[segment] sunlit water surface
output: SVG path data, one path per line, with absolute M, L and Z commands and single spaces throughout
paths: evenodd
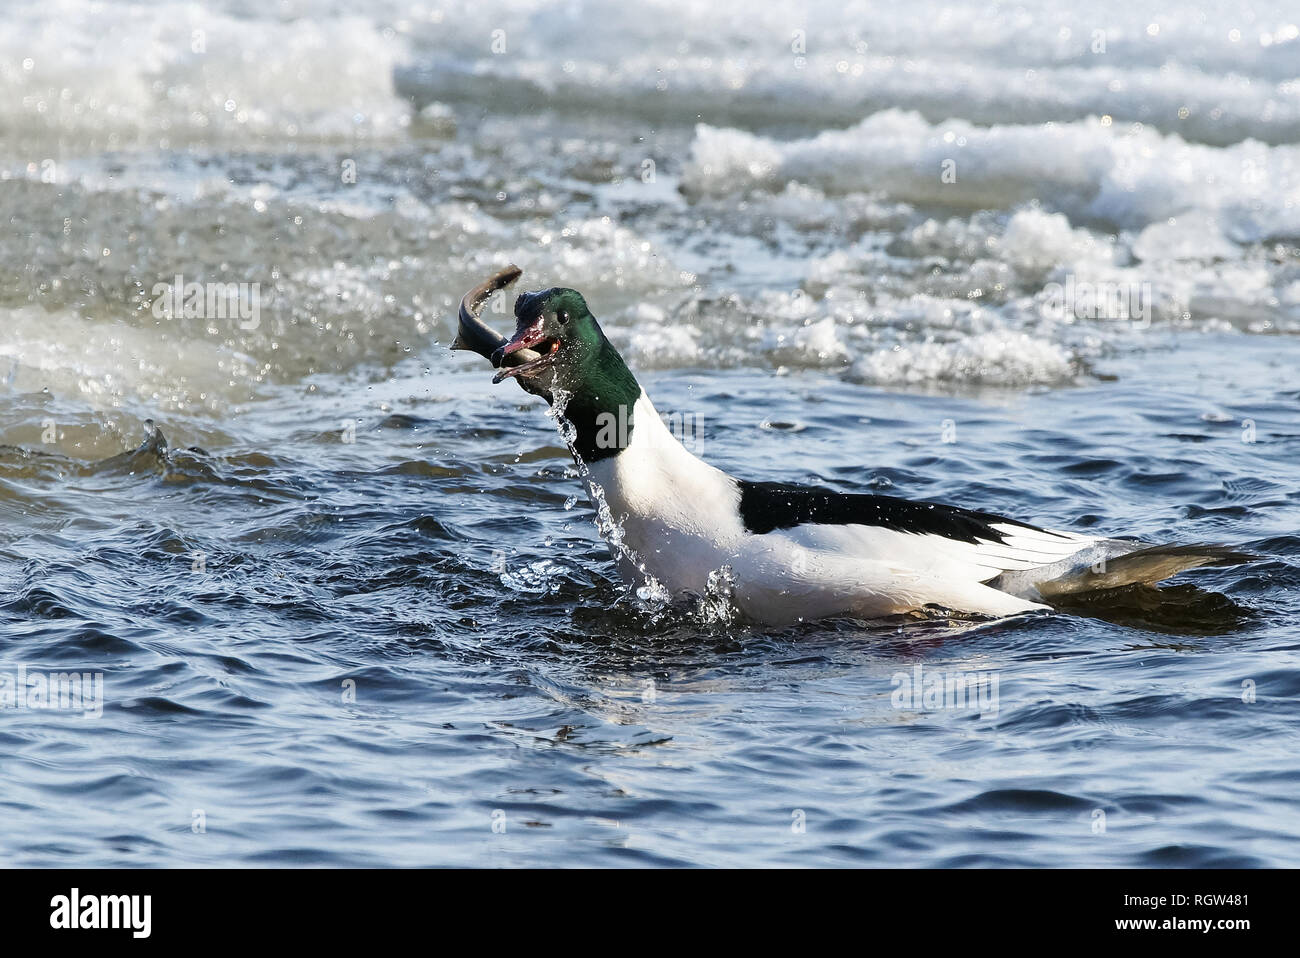
M 1227 13 L 1169 23 L 1157 34 L 1123 4 L 1105 10 L 1109 60 L 1090 52 L 1091 18 L 1048 3 L 980 12 L 809 10 L 804 62 L 794 63 L 786 18 L 609 5 L 296 5 L 268 14 L 236 1 L 216 8 L 65 1 L 16 14 L 0 48 L 0 591 L 0 673 L 102 672 L 102 713 L 0 707 L 0 854 L 8 865 L 1300 865 L 1300 413 L 1300 165 L 1295 36 L 1283 6 L 1262 6 L 1242 46 Z M 718 597 L 679 609 L 648 606 L 618 581 L 567 452 L 538 403 L 448 345 L 460 293 L 509 261 L 525 268 L 524 285 L 580 288 L 663 412 L 681 413 L 703 458 L 735 474 L 946 501 L 1062 528 L 1164 541 L 1229 543 L 1261 555 L 1256 564 L 1183 574 L 1167 587 L 1012 620 L 831 621 L 775 630 L 735 622 Z M 155 287 L 182 281 L 258 283 L 257 322 L 157 315 Z M 1143 290 L 1141 322 L 1054 314 L 1051 285 L 1069 279 Z M 903 681 L 962 673 L 997 682 L 993 707 L 898 708 Z M 566 54 L 574 20 L 602 25 Z M 496 25 L 507 24 L 509 57 L 490 52 Z M 54 19 L 82 42 L 51 47 Z M 219 55 L 246 42 L 252 59 Z M 958 179 L 939 182 L 950 152 Z

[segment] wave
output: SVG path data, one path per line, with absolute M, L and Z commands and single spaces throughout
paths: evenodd
M 246 17 L 236 3 L 227 12 L 190 3 L 152 4 L 54 0 L 6 11 L 5 29 L 0 34 L 0 127 L 18 136 L 47 135 L 114 148 L 147 141 L 164 148 L 196 139 L 335 138 L 389 135 L 409 122 L 410 105 L 394 94 L 393 74 L 404 53 L 402 43 L 371 18 L 327 5 L 300 18 Z
M 360 7 L 335 0 L 303 0 L 269 9 L 243 0 L 210 3 L 55 0 L 9 11 L 0 45 L 0 125 L 14 130 L 104 140 L 111 146 L 151 141 L 366 138 L 400 135 L 416 118 L 413 110 L 438 100 L 480 102 L 498 114 L 618 108 L 619 115 L 681 121 L 700 112 L 750 125 L 841 126 L 890 106 L 913 111 L 933 121 L 959 116 L 979 125 L 1077 120 L 1094 114 L 1147 124 L 1194 141 L 1223 145 L 1249 138 L 1279 145 L 1300 138 L 1300 31 L 1292 8 L 1279 0 L 1255 4 L 1251 20 L 1230 5 L 1186 14 L 1153 15 L 1116 0 L 1074 10 L 1059 0 L 1039 0 L 1004 8 L 961 8 L 933 0 L 887 9 L 864 2 L 732 7 L 696 0 L 653 0 L 632 6 L 613 0 L 452 0 L 435 6 L 378 0 Z
M 786 142 L 740 130 L 698 125 L 683 183 L 692 194 L 729 194 L 755 189 L 777 191 L 791 183 L 808 184 L 832 193 L 876 192 L 911 203 L 973 209 L 1012 207 L 1039 199 L 1077 220 L 1133 230 L 1195 210 L 1211 215 L 1218 232 L 1239 243 L 1300 238 L 1300 146 L 1272 146 L 1250 140 L 1230 147 L 1204 146 L 1139 125 L 1122 128 L 1102 116 L 1070 123 L 978 126 L 961 119 L 932 124 L 918 113 L 892 109 L 873 114 L 851 128 Z

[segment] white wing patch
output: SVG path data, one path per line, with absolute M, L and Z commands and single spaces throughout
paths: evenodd
M 977 543 L 956 543 L 974 551 L 976 563 L 989 570 L 989 574 L 979 581 L 986 581 L 1008 571 L 1023 571 L 1056 563 L 1089 548 L 1097 542 L 1098 538 L 1072 533 L 1037 529 L 1005 523 L 991 523 L 990 527 L 1003 535 L 1002 541 L 981 540 Z
M 1003 536 L 1002 540 L 986 539 L 970 542 L 933 533 L 913 533 L 860 524 L 826 525 L 807 524 L 768 534 L 790 538 L 795 544 L 810 551 L 832 553 L 840 557 L 889 562 L 895 566 L 926 574 L 940 574 L 956 582 L 985 583 L 1006 572 L 1019 572 L 1052 565 L 1090 548 L 1100 540 L 1094 537 L 1003 523 L 993 523 L 989 527 Z

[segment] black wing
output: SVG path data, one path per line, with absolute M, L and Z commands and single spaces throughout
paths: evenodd
M 756 535 L 805 524 L 857 524 L 880 527 L 901 532 L 938 535 L 948 539 L 972 543 L 1005 541 L 1009 533 L 994 526 L 1010 526 L 1058 537 L 1066 541 L 1068 537 L 1000 516 L 932 502 L 912 501 L 890 496 L 842 493 L 822 487 L 737 480 L 741 495 L 739 510 L 746 529 Z

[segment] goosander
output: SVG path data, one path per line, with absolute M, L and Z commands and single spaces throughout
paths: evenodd
M 1254 557 L 1217 545 L 1158 545 L 1043 528 L 1006 517 L 938 503 L 871 494 L 848 494 L 821 487 L 739 479 L 699 459 L 673 435 L 577 290 L 556 288 L 520 294 L 513 305 L 518 328 L 508 342 L 479 320 L 479 311 L 489 295 L 517 279 L 521 271 L 511 266 L 466 295 L 461 305 L 459 333 L 453 347 L 478 351 L 498 368 L 494 384 L 510 378 L 552 405 L 576 460 L 621 574 L 635 586 L 652 582 L 673 595 L 705 595 L 723 573 L 735 610 L 751 621 L 773 625 L 840 615 L 869 618 L 933 609 L 999 617 L 1050 608 L 1052 599 L 1135 584 L 1152 585 L 1190 568 L 1246 562 Z

